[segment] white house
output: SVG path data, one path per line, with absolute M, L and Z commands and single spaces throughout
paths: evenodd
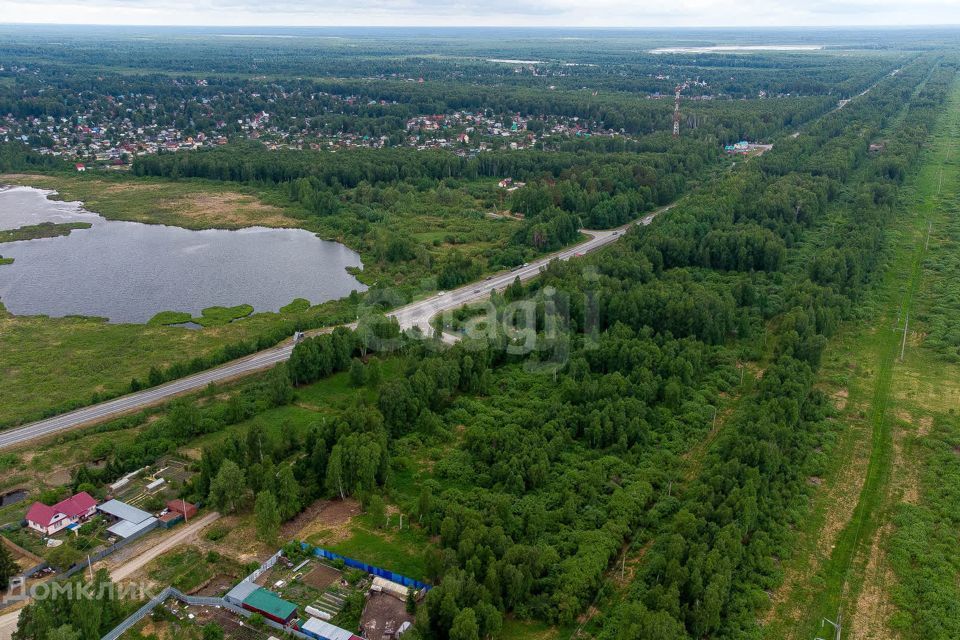
M 87 519 L 95 513 L 97 503 L 95 499 L 86 492 L 81 492 L 51 506 L 36 502 L 31 506 L 26 515 L 26 520 L 29 527 L 46 535 L 51 535 L 71 525 Z

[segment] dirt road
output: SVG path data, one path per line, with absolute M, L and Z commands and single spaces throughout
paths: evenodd
M 170 535 L 158 539 L 157 543 L 110 570 L 111 577 L 114 582 L 119 582 L 125 580 L 136 573 L 152 560 L 191 539 L 204 528 L 218 519 L 220 515 L 214 512 L 177 529 Z M 13 632 L 16 630 L 20 609 L 0 615 L 0 640 L 11 640 Z

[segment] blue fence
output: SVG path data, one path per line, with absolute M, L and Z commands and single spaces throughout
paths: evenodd
M 385 569 L 368 564 L 362 562 L 318 547 L 314 547 L 313 552 L 316 556 L 330 560 L 340 560 L 348 567 L 361 570 L 379 577 L 419 590 L 428 590 L 432 588 L 430 585 L 422 582 Z M 305 549 L 309 548 L 309 545 L 302 543 Z

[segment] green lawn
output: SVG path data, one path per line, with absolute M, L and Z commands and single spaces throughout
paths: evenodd
M 354 521 L 350 538 L 332 543 L 325 543 L 326 535 L 322 532 L 310 537 L 306 542 L 357 560 L 393 571 L 414 579 L 426 580 L 425 552 L 429 542 L 420 530 L 405 526 L 402 531 L 397 531 L 398 517 L 393 516 L 390 530 L 379 529 L 371 524 L 365 516 L 361 516 Z
M 508 616 L 504 621 L 500 634 L 496 636 L 498 640 L 552 640 L 561 637 L 561 630 L 558 628 L 539 621 L 532 621 L 518 620 Z
M 356 402 L 358 395 L 368 402 L 374 402 L 377 397 L 377 389 L 366 386 L 358 389 L 350 384 L 349 372 L 342 372 L 330 376 L 318 382 L 297 389 L 297 404 L 306 407 L 322 410 L 347 408 Z M 404 360 L 400 357 L 391 357 L 378 360 L 381 371 L 381 380 L 388 380 L 399 375 L 404 365 Z

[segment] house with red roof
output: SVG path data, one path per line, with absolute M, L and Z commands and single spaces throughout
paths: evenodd
M 29 527 L 48 536 L 60 531 L 69 526 L 86 520 L 95 513 L 97 503 L 95 499 L 86 492 L 81 492 L 51 506 L 36 501 L 28 511 L 25 518 Z

